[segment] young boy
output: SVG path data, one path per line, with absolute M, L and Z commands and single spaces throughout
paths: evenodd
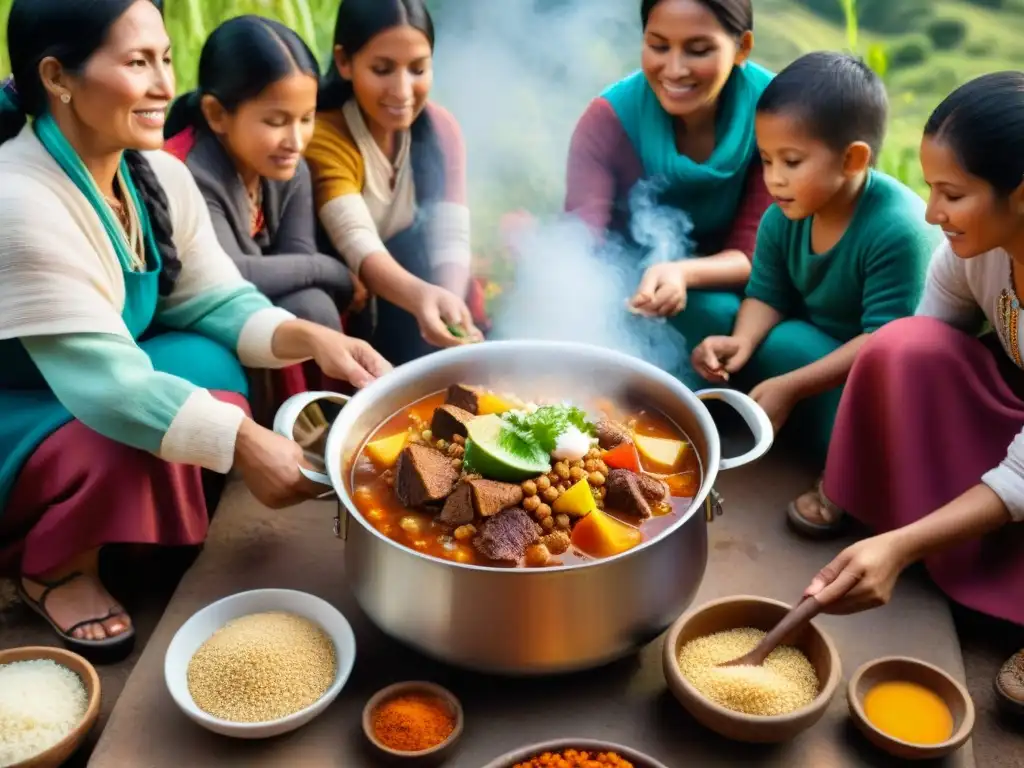
M 785 436 L 799 440 L 803 449 L 823 465 L 843 385 L 860 347 L 872 332 L 892 320 L 913 314 L 923 289 L 927 263 L 941 233 L 925 223 L 925 203 L 902 183 L 874 169 L 886 128 L 888 105 L 885 89 L 877 76 L 858 59 L 839 53 L 822 52 L 805 55 L 780 73 L 766 89 L 757 106 L 756 133 L 767 186 L 775 201 L 761 221 L 749 283 L 730 336 L 707 337 L 692 353 L 693 367 L 710 382 L 734 379 L 765 409 L 777 432 L 789 421 Z

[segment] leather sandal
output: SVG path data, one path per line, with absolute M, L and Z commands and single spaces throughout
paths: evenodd
M 119 606 L 111 609 L 105 616 L 86 619 L 66 628 L 60 626 L 55 622 L 46 609 L 46 600 L 53 591 L 85 575 L 81 572 L 75 571 L 59 579 L 52 581 L 44 581 L 37 578 L 23 577 L 18 579 L 17 590 L 22 601 L 48 623 L 67 648 L 91 661 L 110 663 L 121 660 L 131 653 L 134 646 L 135 636 L 134 626 L 129 625 L 125 631 L 115 636 L 99 640 L 90 640 L 74 637 L 72 632 L 86 625 L 101 623 L 120 616 L 127 617 L 126 611 Z M 24 588 L 22 578 L 43 586 L 44 590 L 38 599 L 33 598 Z
M 1021 650 L 1005 662 L 995 679 L 994 685 L 1000 705 L 1008 712 L 1018 716 L 1024 716 L 1024 650 Z
M 840 533 L 845 523 L 845 513 L 827 498 L 823 490 L 823 482 L 820 478 L 811 492 L 815 494 L 820 513 L 825 522 L 821 523 L 809 520 L 800 512 L 796 500 L 790 502 L 787 512 L 787 519 L 791 526 L 799 533 L 809 538 L 824 539 L 833 537 Z

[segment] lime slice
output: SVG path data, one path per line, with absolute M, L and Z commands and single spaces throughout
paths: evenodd
M 501 440 L 502 418 L 495 413 L 474 418 L 467 425 L 468 437 L 466 445 L 465 462 L 477 472 L 487 478 L 509 482 L 518 482 L 551 471 L 550 457 L 540 451 L 520 454 L 509 449 Z

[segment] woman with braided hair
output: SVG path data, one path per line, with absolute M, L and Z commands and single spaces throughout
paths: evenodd
M 16 576 L 22 596 L 75 651 L 114 658 L 130 650 L 133 634 L 130 618 L 99 581 L 99 548 L 111 544 L 196 545 L 205 537 L 208 521 L 201 471 L 225 474 L 234 467 L 260 502 L 284 507 L 316 492 L 298 470 L 303 453 L 297 444 L 258 426 L 247 416 L 245 366 L 271 368 L 313 359 L 327 375 L 363 387 L 390 366 L 365 343 L 297 318 L 272 303 L 244 279 L 218 242 L 203 197 L 184 164 L 161 150 L 165 113 L 174 93 L 169 41 L 158 6 L 151 0 L 15 0 L 8 20 L 8 43 L 13 75 L 0 96 L 0 358 L 0 571 Z

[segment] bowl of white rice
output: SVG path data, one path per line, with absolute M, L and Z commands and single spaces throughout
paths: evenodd
M 79 748 L 98 718 L 101 695 L 99 678 L 93 666 L 81 656 L 63 649 L 48 647 L 23 647 L 0 652 L 0 768 L 57 768 Z
M 300 728 L 323 712 L 338 695 L 348 679 L 354 665 L 356 651 L 354 633 L 344 616 L 325 600 L 307 593 L 281 589 L 262 589 L 235 594 L 207 605 L 184 623 L 172 639 L 165 656 L 165 682 L 174 701 L 186 716 L 210 731 L 235 738 L 256 739 L 272 737 Z

